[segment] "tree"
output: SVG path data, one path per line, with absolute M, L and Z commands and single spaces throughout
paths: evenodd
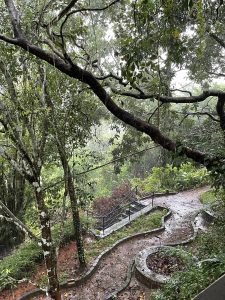
M 26 208 L 27 202 L 27 198 L 25 194 L 25 180 L 21 174 L 11 167 L 2 161 L 0 169 L 1 169 L 0 180 L 0 198 L 3 203 L 9 208 L 12 213 L 20 219 L 22 220 L 23 212 Z M 20 243 L 24 240 L 24 232 L 19 228 L 12 223 L 9 223 L 4 220 L 0 221 L 0 244 L 5 245 L 6 249 L 9 248 L 9 249 L 16 245 Z
M 56 300 L 60 300 L 61 296 L 59 290 L 59 284 L 57 276 L 57 271 L 56 250 L 52 240 L 50 219 L 47 207 L 46 208 L 44 192 L 42 188 L 41 175 L 41 171 L 43 164 L 43 156 L 48 134 L 49 120 L 49 112 L 45 113 L 40 109 L 41 99 L 39 93 L 28 104 L 26 90 L 23 90 L 20 94 L 20 98 L 18 92 L 19 86 L 15 86 L 8 70 L 3 62 L 1 62 L 1 70 L 5 80 L 6 86 L 2 86 L 2 96 L 0 102 L 0 107 L 1 123 L 4 129 L 5 140 L 9 140 L 7 144 L 1 143 L 0 148 L 1 157 L 9 163 L 13 169 L 26 179 L 32 188 L 35 197 L 38 210 L 41 235 L 40 246 L 42 247 L 49 280 L 49 292 L 52 298 Z M 18 227 L 26 232 L 30 233 L 3 203 L 0 203 L 0 207 L 10 218 L 6 216 L 5 220 L 9 221 L 12 220 Z M 16 159 L 13 155 L 15 151 L 17 155 Z
M 9 14 L 5 16 L 6 22 L 10 18 L 13 37 L 1 34 L 0 39 L 8 44 L 15 45 L 40 59 L 45 61 L 66 75 L 78 80 L 88 86 L 110 112 L 125 123 L 150 136 L 152 140 L 166 149 L 186 156 L 210 168 L 215 164 L 219 165 L 223 159 L 217 157 L 211 158 L 207 154 L 179 143 L 162 133 L 158 127 L 136 116 L 118 105 L 112 98 L 106 87 L 113 82 L 115 86 L 121 85 L 130 87 L 132 91 L 123 91 L 112 88 L 113 92 L 123 96 L 131 97 L 140 101 L 146 99 L 155 99 L 161 103 L 192 104 L 201 102 L 212 96 L 217 98 L 216 108 L 222 131 L 225 127 L 224 106 L 224 92 L 219 90 L 205 90 L 197 96 L 173 96 L 171 90 L 169 95 L 163 90 L 157 92 L 157 88 L 151 93 L 147 93 L 138 87 L 134 73 L 144 70 L 135 64 L 134 58 L 126 60 L 125 71 L 126 76 L 129 81 L 124 83 L 123 78 L 111 73 L 104 75 L 104 69 L 99 65 L 99 61 L 92 61 L 84 46 L 87 42 L 86 38 L 90 37 L 91 17 L 92 13 L 103 22 L 101 16 L 107 16 L 107 10 L 121 18 L 121 10 L 128 15 L 134 12 L 136 16 L 140 13 L 141 26 L 150 20 L 150 26 L 147 31 L 140 32 L 139 28 L 134 27 L 133 33 L 125 27 L 131 38 L 132 43 L 137 43 L 138 39 L 148 37 L 152 39 L 157 37 L 162 39 L 156 43 L 153 39 L 151 49 L 155 49 L 152 57 L 145 54 L 146 46 L 142 49 L 143 55 L 150 64 L 157 69 L 159 74 L 160 64 L 155 63 L 155 59 L 159 58 L 161 50 L 170 49 L 167 56 L 173 63 L 182 64 L 181 56 L 189 50 L 184 47 L 181 36 L 192 24 L 198 28 L 204 22 L 203 17 L 208 8 L 204 8 L 200 0 L 195 6 L 180 5 L 178 15 L 174 15 L 175 4 L 172 0 L 169 6 L 165 2 L 138 1 L 139 9 L 134 6 L 136 2 L 113 1 L 102 7 L 96 0 L 96 7 L 87 5 L 86 1 L 71 1 L 67 4 L 62 3 L 54 5 L 50 4 L 41 8 L 31 6 L 34 16 L 39 10 L 41 19 L 32 21 L 28 11 L 22 4 L 16 8 L 14 2 L 10 0 L 6 0 L 5 4 Z M 197 36 L 203 40 L 206 36 L 213 39 L 218 50 L 223 49 L 223 40 L 217 36 L 216 26 L 205 27 L 204 35 L 195 30 Z M 151 35 L 152 27 L 156 23 L 158 14 L 162 15 L 159 25 L 166 24 L 163 28 L 159 27 Z M 50 8 L 60 11 L 55 18 L 51 16 Z M 173 31 L 177 21 L 182 22 L 178 32 Z M 222 23 L 222 16 L 223 4 L 218 10 L 220 18 L 219 22 Z M 124 24 L 123 18 L 120 23 L 116 20 L 115 25 L 121 28 Z M 18 9 L 23 8 L 24 16 L 21 22 L 20 18 L 21 14 Z M 73 33 L 73 27 L 77 22 L 79 29 Z M 34 33 L 29 25 L 35 23 Z M 89 51 L 93 53 L 93 42 L 91 44 Z M 178 50 L 180 59 L 174 58 Z M 151 8 L 149 13 L 142 9 Z M 162 34 L 166 26 L 168 32 Z M 84 38 L 84 43 L 77 43 Z M 192 53 L 196 52 L 194 45 Z M 221 35 L 221 28 L 217 34 Z M 126 58 L 124 53 L 122 59 Z M 157 17 L 153 16 L 154 11 Z M 171 13 L 173 17 L 169 18 Z
M 225 47 L 224 36 L 224 6 L 223 1 L 152 1 L 140 0 L 89 1 L 81 0 L 40 2 L 36 3 L 29 1 L 25 3 L 19 1 L 16 6 L 14 0 L 5 0 L 0 12 L 3 21 L 0 30 L 1 47 L 7 60 L 7 51 L 15 54 L 19 51 L 29 60 L 43 61 L 52 66 L 52 72 L 78 81 L 92 93 L 94 104 L 99 99 L 101 104 L 119 120 L 145 134 L 157 144 L 179 156 L 184 156 L 204 165 L 218 175 L 218 184 L 225 185 L 224 175 L 225 157 L 221 150 L 224 146 L 225 116 L 224 108 L 225 100 L 225 92 L 221 89 L 212 89 L 210 85 L 211 78 L 224 77 L 224 63 L 223 52 Z M 180 126 L 176 123 L 177 115 L 184 112 L 189 115 L 195 113 L 204 118 L 204 126 L 211 126 L 212 122 L 216 122 L 214 126 L 221 132 L 222 139 L 220 150 L 211 152 L 209 148 L 194 145 L 179 132 Z M 173 90 L 170 83 L 178 70 L 183 68 L 189 70 L 190 76 L 202 85 L 202 91 L 196 94 L 185 90 Z M 202 111 L 199 104 L 207 102 L 212 96 L 216 104 Z M 165 125 L 167 119 L 175 120 L 172 134 Z M 103 27 L 109 30 L 115 37 L 107 42 Z M 147 113 L 149 108 L 148 101 L 156 107 L 151 119 Z M 38 182 L 36 190 L 36 197 L 41 196 L 37 193 L 39 189 L 39 171 L 34 182 Z M 198 126 L 201 134 L 203 126 Z

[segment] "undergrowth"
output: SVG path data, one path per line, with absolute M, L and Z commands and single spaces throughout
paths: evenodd
M 101 252 L 108 247 L 112 246 L 115 242 L 130 235 L 137 233 L 148 231 L 161 226 L 162 225 L 161 220 L 163 216 L 168 212 L 165 208 L 164 210 L 156 211 L 148 214 L 131 222 L 130 224 L 111 234 L 107 237 L 104 238 L 100 240 L 98 240 L 91 244 L 86 250 L 86 257 L 89 262 L 92 258 L 96 256 Z
M 144 192 L 157 192 L 176 191 L 180 191 L 198 187 L 208 184 L 209 180 L 209 176 L 207 172 L 206 168 L 196 168 L 193 164 L 189 163 L 183 163 L 179 168 L 171 165 L 167 165 L 164 167 L 153 167 L 149 176 L 143 179 L 141 178 L 135 178 L 131 180 L 132 186 L 136 186 Z
M 225 272 L 225 258 L 224 254 L 225 250 L 225 234 L 224 236 L 225 228 L 225 203 L 221 201 L 214 205 L 214 212 L 216 216 L 214 223 L 208 230 L 207 232 L 199 235 L 194 242 L 195 246 L 195 254 L 198 258 L 198 262 L 190 266 L 187 271 L 178 272 L 172 275 L 172 276 L 168 283 L 151 296 L 151 300 L 187 300 L 191 299 L 219 277 Z
M 41 247 L 34 241 L 27 240 L 19 246 L 8 256 L 3 259 L 0 264 L 0 291 L 6 288 L 10 288 L 14 287 L 17 281 L 23 278 L 27 278 L 31 273 L 31 272 L 35 271 L 37 263 L 43 260 L 43 256 Z M 73 228 L 72 221 L 66 221 L 64 228 L 64 235 L 62 240 L 59 240 L 59 233 L 60 229 L 58 225 L 53 228 L 52 234 L 55 245 L 63 244 L 67 242 L 73 238 Z
M 11 253 L 13 254 L 6 257 L 1 261 L 0 268 L 0 291 L 6 288 L 12 288 L 17 285 L 17 280 L 28 277 L 36 268 L 37 263 L 43 259 L 42 250 L 35 241 L 26 241 Z M 162 211 L 156 211 L 133 221 L 129 226 L 125 227 L 118 231 L 112 234 L 107 238 L 95 241 L 94 243 L 88 244 L 86 251 L 86 256 L 88 261 L 97 255 L 102 251 L 113 244 L 118 240 L 122 238 L 132 234 L 149 230 L 161 226 L 161 219 L 163 215 L 165 215 L 167 210 L 166 209 Z M 64 233 L 64 237 L 60 244 L 66 243 L 73 238 L 73 230 L 72 221 L 66 221 L 65 224 Z M 59 236 L 60 228 L 58 225 L 53 228 L 53 237 L 55 244 L 59 244 Z M 42 279 L 46 284 L 46 280 Z
M 216 191 L 209 190 L 211 191 L 207 191 L 201 194 L 199 198 L 199 199 L 202 204 L 210 204 L 214 203 L 217 199 L 215 192 Z

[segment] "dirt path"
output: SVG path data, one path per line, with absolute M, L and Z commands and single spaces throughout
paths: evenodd
M 198 198 L 201 193 L 208 189 L 206 188 L 200 188 L 196 190 L 182 192 L 172 196 L 163 196 L 154 200 L 154 205 L 159 205 L 167 207 L 172 211 L 173 215 L 166 223 L 166 230 L 162 233 L 155 236 L 144 238 L 140 238 L 126 242 L 126 243 L 119 246 L 110 254 L 106 258 L 102 260 L 98 270 L 87 283 L 77 288 L 66 292 L 64 298 L 71 300 L 104 300 L 106 296 L 118 288 L 126 277 L 127 269 L 130 263 L 137 253 L 144 248 L 155 245 L 165 244 L 177 241 L 185 240 L 192 235 L 191 224 L 191 220 L 194 214 L 200 210 L 203 207 Z M 129 287 L 117 298 L 120 299 L 127 300 L 138 299 L 142 292 L 149 294 L 149 291 L 143 287 L 133 278 Z M 152 199 L 141 201 L 145 204 L 150 204 Z

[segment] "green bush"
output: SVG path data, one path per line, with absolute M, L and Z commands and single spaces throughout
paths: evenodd
M 187 271 L 179 272 L 173 274 L 170 281 L 151 296 L 151 300 L 186 300 L 191 299 L 224 273 L 225 267 L 225 234 L 224 236 L 225 228 L 225 205 L 224 201 L 220 201 L 214 209 L 217 216 L 212 226 L 208 229 L 207 233 L 204 233 L 198 236 L 194 243 L 195 254 L 201 263 L 196 263 L 189 267 Z
M 153 167 L 152 170 L 151 175 L 144 179 L 137 178 L 131 179 L 132 186 L 136 186 L 145 192 L 158 192 L 175 191 L 179 191 L 201 186 L 208 184 L 208 174 L 205 168 L 198 168 L 194 166 L 190 163 L 184 163 L 179 168 L 171 165 L 166 165 L 166 167 Z
M 217 199 L 215 192 L 210 190 L 211 191 L 207 191 L 201 194 L 199 198 L 200 202 L 204 204 L 210 204 L 214 203 Z
M 0 266 L 0 291 L 6 288 L 12 287 L 18 280 L 27 277 L 30 273 L 36 269 L 36 264 L 43 259 L 42 250 L 40 246 L 38 246 L 36 242 L 32 241 L 26 241 L 11 253 L 13 254 L 6 257 L 1 261 Z M 64 223 L 63 238 L 60 237 L 62 224 L 57 224 L 53 227 L 52 231 L 52 235 L 55 245 L 59 245 L 66 244 L 74 238 L 74 233 L 72 220 L 69 220 Z M 84 229 L 90 228 L 93 221 L 93 219 L 84 215 L 81 215 L 81 224 Z
M 6 257 L 1 261 L 0 268 L 0 275 L 1 273 L 0 282 L 1 282 L 0 286 L 0 290 L 4 289 L 10 285 L 12 281 L 18 280 L 25 277 L 29 274 L 31 270 L 35 269 L 36 262 L 42 260 L 42 249 L 38 246 L 36 242 L 26 241 L 16 249 L 12 253 L 12 254 Z

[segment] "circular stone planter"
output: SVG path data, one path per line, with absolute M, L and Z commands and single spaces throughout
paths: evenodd
M 143 250 L 136 255 L 135 260 L 135 269 L 136 267 L 135 274 L 136 278 L 142 283 L 151 288 L 157 288 L 166 283 L 170 278 L 170 276 L 157 273 L 147 267 L 147 258 L 152 254 L 154 254 L 165 249 L 172 249 L 174 252 L 175 248 L 174 247 L 166 246 L 155 246 L 150 248 Z M 178 252 L 181 252 L 185 253 L 185 251 L 180 249 L 177 249 Z

